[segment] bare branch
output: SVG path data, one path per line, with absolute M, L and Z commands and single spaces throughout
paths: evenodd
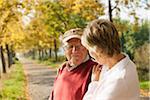
M 118 1 L 116 4 L 112 9 L 112 11 L 117 8 L 117 7 L 119 3 Z

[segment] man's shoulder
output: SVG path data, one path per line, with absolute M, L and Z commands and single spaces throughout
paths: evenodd
M 93 60 L 90 59 L 85 63 L 86 67 L 87 68 L 88 68 L 92 69 L 93 67 L 94 66 L 98 64 L 98 63 L 93 61 Z
M 90 58 L 87 62 L 88 64 L 97 65 L 98 63 L 91 59 Z
M 67 65 L 67 61 L 63 62 L 59 67 L 59 70 L 63 70 L 66 66 Z

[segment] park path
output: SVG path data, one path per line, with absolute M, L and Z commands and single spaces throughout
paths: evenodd
M 34 61 L 29 60 L 25 59 L 20 59 L 20 60 L 23 65 L 25 73 L 27 80 L 27 85 L 28 99 L 31 100 L 48 100 L 48 98 L 52 88 L 54 79 L 56 75 L 56 69 L 48 68 L 48 66 L 40 64 L 38 64 Z

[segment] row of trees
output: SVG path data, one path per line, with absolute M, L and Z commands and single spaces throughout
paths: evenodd
M 129 0 L 113 0 L 115 1 L 108 0 L 108 5 L 106 6 L 101 2 L 102 0 L 96 1 L 98 0 L 17 0 L 19 1 L 13 0 L 1 0 L 0 3 L 0 41 L 1 51 L 5 53 L 9 47 L 8 51 L 19 52 L 30 51 L 34 59 L 37 52 L 39 57 L 37 58 L 42 59 L 46 57 L 51 58 L 52 56 L 52 52 L 54 52 L 55 61 L 59 60 L 58 59 L 57 53 L 60 46 L 61 46 L 60 37 L 66 30 L 77 27 L 84 28 L 88 22 L 92 20 L 100 17 L 106 14 L 103 12 L 108 9 L 109 20 L 113 22 L 117 26 L 120 36 L 122 43 L 123 51 L 127 52 L 130 56 L 135 62 L 139 63 L 138 66 L 145 66 L 148 58 L 143 55 L 143 58 L 147 60 L 144 63 L 143 59 L 138 58 L 137 56 L 141 55 L 141 50 L 149 45 L 148 34 L 149 33 L 148 28 L 148 21 L 146 21 L 142 24 L 139 24 L 139 19 L 136 13 L 135 9 L 140 7 L 140 0 L 133 1 Z M 134 23 L 130 23 L 130 21 L 123 20 L 120 18 L 120 14 L 123 10 L 122 11 L 122 7 L 127 7 L 125 8 L 130 9 L 129 16 L 134 17 Z M 149 4 L 145 1 L 145 8 L 143 9 L 148 9 Z M 6 62 L 3 60 L 3 54 L 1 54 L 2 63 Z M 8 52 L 7 51 L 8 55 L 13 55 L 13 53 Z
M 13 2 L 6 3 L 8 2 L 6 1 L 1 0 L 0 3 L 0 57 L 2 65 L 2 68 L 0 68 L 0 75 L 1 77 L 1 72 L 5 73 L 7 72 L 7 68 L 11 68 L 9 67 L 14 63 L 14 59 L 13 58 L 15 54 L 13 48 L 12 38 L 9 37 L 11 37 L 11 33 L 13 33 L 18 30 L 15 30 L 20 28 L 18 28 L 19 26 L 19 21 L 18 23 L 19 18 L 19 14 L 17 14 L 17 12 L 15 10 L 17 3 L 15 2 L 11 3 Z M 15 28 L 14 29 L 14 30 L 11 29 Z M 14 26 L 15 25 L 17 26 Z

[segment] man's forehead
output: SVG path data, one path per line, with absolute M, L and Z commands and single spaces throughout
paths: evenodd
M 64 43 L 64 47 L 66 45 L 76 45 L 81 44 L 81 40 L 76 40 L 78 41 L 69 41 Z
M 75 42 L 76 43 L 81 43 L 81 39 L 75 38 L 73 38 L 67 41 L 67 43 L 70 43 L 68 44 L 73 43 Z

